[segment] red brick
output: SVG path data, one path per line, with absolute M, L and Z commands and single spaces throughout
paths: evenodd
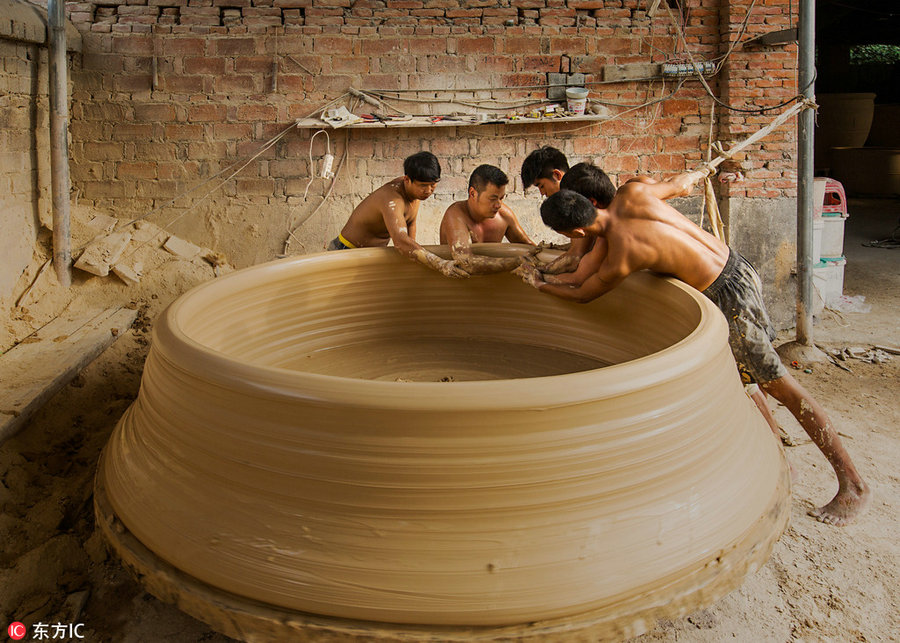
M 136 121 L 153 122 L 162 122 L 175 120 L 176 115 L 174 106 L 170 104 L 154 104 L 136 104 L 134 107 L 134 117 Z
M 315 39 L 313 49 L 316 54 L 341 54 L 348 55 L 352 53 L 352 45 L 353 41 L 350 37 L 332 36 L 322 36 Z
M 235 178 L 235 185 L 238 196 L 245 195 L 273 195 L 275 192 L 275 180 L 271 178 L 239 178 Z
M 203 140 L 205 136 L 203 125 L 185 124 L 171 124 L 165 126 L 165 136 L 167 140 L 175 141 L 192 140 Z
M 167 181 L 174 180 L 182 180 L 200 178 L 200 164 L 193 161 L 181 161 L 177 162 L 165 162 L 157 163 L 158 179 Z
M 413 54 L 437 54 L 446 53 L 448 43 L 446 38 L 438 37 L 417 37 L 409 39 L 409 52 Z
M 152 37 L 143 35 L 130 34 L 126 35 L 113 37 L 112 42 L 112 52 L 115 53 L 139 55 L 153 55 L 154 51 L 154 45 Z
M 252 136 L 252 125 L 247 123 L 215 123 L 213 126 L 213 138 L 221 140 L 233 140 L 249 138 Z
M 240 121 L 251 121 L 255 122 L 262 121 L 270 121 L 275 120 L 277 113 L 275 107 L 270 105 L 248 104 L 238 105 L 237 112 L 237 116 Z
M 87 181 L 81 184 L 83 198 L 92 199 L 107 197 L 128 197 L 134 195 L 134 186 L 125 182 L 119 181 Z
M 223 142 L 191 142 L 188 146 L 188 157 L 195 160 L 212 160 L 221 161 L 227 158 L 227 145 Z
M 115 142 L 86 142 L 83 147 L 84 157 L 88 160 L 122 160 L 124 152 L 124 147 L 123 143 Z
M 121 71 L 123 68 L 123 58 L 121 55 L 99 54 L 85 52 L 82 57 L 83 64 L 83 68 L 87 70 L 100 70 L 109 73 Z
M 182 76 L 171 74 L 166 74 L 160 78 L 160 82 L 162 89 L 169 92 L 182 94 L 207 93 L 210 88 L 206 86 L 204 79 L 209 77 L 199 76 Z
M 478 71 L 486 73 L 493 72 L 509 72 L 514 71 L 515 58 L 508 56 L 485 56 L 476 60 L 476 67 Z
M 214 78 L 214 88 L 217 93 L 234 95 L 258 93 L 262 91 L 264 86 L 269 86 L 271 82 L 270 78 L 263 78 L 258 75 L 226 75 Z
M 116 179 L 153 179 L 157 178 L 157 168 L 155 163 L 145 162 L 120 162 L 116 164 Z
M 146 161 L 155 160 L 174 160 L 176 156 L 176 146 L 168 142 L 164 143 L 150 142 L 138 142 L 134 144 L 135 146 L 135 157 Z
M 522 62 L 522 70 L 532 72 L 558 72 L 560 68 L 560 56 L 525 56 L 521 58 Z
M 667 115 L 677 115 L 698 114 L 700 111 L 697 101 L 693 100 L 670 99 L 663 103 L 663 113 Z
M 211 121 L 218 122 L 224 121 L 226 117 L 226 108 L 222 105 L 216 105 L 212 104 L 204 105 L 193 105 L 188 108 L 188 122 L 207 122 Z
M 502 45 L 501 49 L 504 53 L 513 54 L 541 54 L 541 39 L 536 37 L 529 37 L 521 36 L 519 37 L 511 37 L 501 41 Z
M 215 40 L 215 50 L 217 55 L 224 56 L 238 56 L 253 55 L 257 53 L 257 41 L 252 38 L 224 38 Z
M 366 57 L 342 56 L 335 56 L 330 58 L 332 67 L 331 72 L 339 73 L 368 74 L 370 67 L 370 59 Z
M 147 140 L 153 138 L 154 124 L 150 123 L 114 123 L 112 130 L 112 137 L 114 140 L 125 141 L 140 139 Z
M 380 38 L 378 39 L 366 39 L 361 42 L 361 54 L 372 56 L 377 56 L 392 53 L 407 53 L 410 45 L 406 39 L 392 38 Z
M 201 38 L 191 37 L 170 37 L 165 39 L 163 49 L 167 55 L 184 55 L 201 56 L 205 54 L 206 50 L 206 40 Z
M 189 74 L 223 74 L 225 70 L 225 59 L 220 57 L 184 57 L 183 64 L 184 73 Z
M 460 54 L 470 54 L 493 53 L 495 46 L 495 39 L 490 37 L 469 37 L 465 38 L 460 38 L 457 42 L 457 52 Z

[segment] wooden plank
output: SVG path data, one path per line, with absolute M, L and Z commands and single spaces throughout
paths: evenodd
M 8 351 L 0 357 L 0 444 L 20 430 L 44 404 L 121 335 L 134 321 L 138 311 L 119 307 L 102 310 L 96 309 L 77 316 L 62 316 L 55 319 Z
M 603 66 L 603 81 L 624 81 L 658 77 L 661 76 L 661 64 L 647 63 L 632 63 L 628 64 L 608 64 Z
M 468 127 L 493 124 L 512 125 L 537 124 L 546 124 L 562 122 L 587 122 L 609 120 L 609 115 L 584 114 L 586 115 L 536 118 L 521 116 L 514 119 L 504 117 L 492 118 L 486 121 L 478 121 L 465 116 L 458 117 L 463 120 L 442 120 L 432 124 L 431 117 L 419 116 L 407 120 L 390 120 L 386 122 L 362 122 L 345 125 L 338 129 L 369 129 L 404 128 L 461 127 Z M 332 129 L 328 123 L 318 119 L 308 118 L 306 119 L 297 119 L 295 123 L 298 129 Z

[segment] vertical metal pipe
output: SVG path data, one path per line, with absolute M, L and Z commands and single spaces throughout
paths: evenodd
M 68 87 L 64 0 L 48 0 L 49 69 L 50 146 L 53 235 L 53 261 L 56 274 L 61 285 L 68 288 L 71 284 L 70 207 L 70 183 L 67 140 L 68 106 Z
M 797 211 L 797 264 L 798 280 L 796 333 L 798 344 L 813 345 L 812 312 L 813 201 L 814 169 L 814 109 L 806 108 L 800 112 L 798 119 L 798 188 Z M 804 97 L 814 99 L 815 58 L 815 0 L 801 0 L 799 7 L 799 64 L 798 77 L 799 87 Z

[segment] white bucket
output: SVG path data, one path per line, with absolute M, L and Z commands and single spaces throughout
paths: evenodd
M 585 112 L 587 99 L 589 92 L 589 90 L 585 88 L 573 88 L 566 88 L 567 104 L 567 110 L 577 115 L 583 115 Z
M 812 259 L 813 266 L 819 263 L 822 256 L 822 250 L 824 222 L 821 216 L 814 216 L 812 220 L 813 236 Z
M 836 303 L 843 293 L 843 279 L 846 260 L 843 256 L 834 259 L 822 260 L 813 269 L 813 314 L 819 314 L 825 306 L 830 306 Z
M 820 250 L 820 258 L 827 259 L 836 258 L 843 255 L 843 246 L 845 222 L 847 217 L 837 212 L 835 213 L 824 213 L 821 218 L 823 226 Z
M 824 177 L 818 178 L 814 178 L 813 202 L 814 210 L 814 216 L 818 217 L 822 215 L 824 204 L 824 200 L 826 189 L 828 179 Z

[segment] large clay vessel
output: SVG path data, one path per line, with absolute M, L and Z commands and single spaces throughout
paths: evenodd
M 391 249 L 367 249 L 311 255 L 250 268 L 198 287 L 173 303 L 156 323 L 139 396 L 121 420 L 105 450 L 97 480 L 102 528 L 123 556 L 125 533 L 167 567 L 221 595 L 284 611 L 275 621 L 297 624 L 300 613 L 324 615 L 336 622 L 418 628 L 408 640 L 419 640 L 433 626 L 442 640 L 480 640 L 518 624 L 552 623 L 569 637 L 576 628 L 558 623 L 624 624 L 616 632 L 639 633 L 661 615 L 693 609 L 729 591 L 765 561 L 787 521 L 789 490 L 782 450 L 743 389 L 728 346 L 725 319 L 703 295 L 677 281 L 641 272 L 601 299 L 580 306 L 537 292 L 510 274 L 451 280 L 400 257 Z M 229 634 L 259 641 L 228 619 L 210 619 Z M 145 581 L 171 601 L 177 589 L 163 590 L 144 562 Z M 522 249 L 493 246 L 501 255 Z
M 815 169 L 828 170 L 832 165 L 831 147 L 862 147 L 866 141 L 873 121 L 875 93 L 827 93 L 816 95 L 816 100 L 819 105 L 816 118 L 816 127 L 814 137 Z

